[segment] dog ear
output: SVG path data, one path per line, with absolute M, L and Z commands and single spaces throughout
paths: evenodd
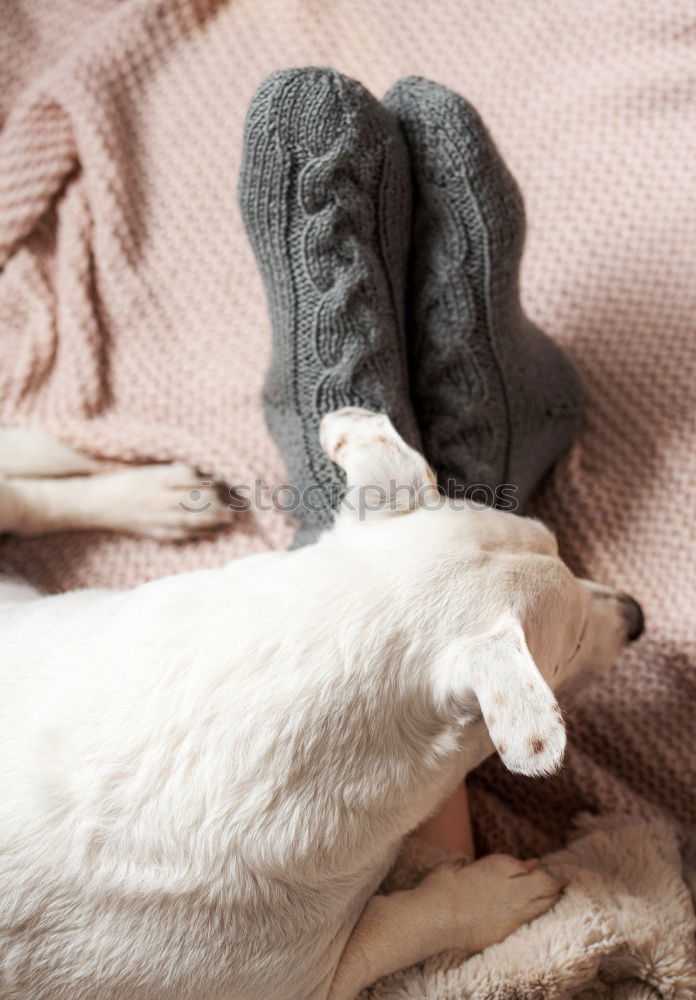
M 523 631 L 518 621 L 506 615 L 490 633 L 466 639 L 458 639 L 447 648 L 438 669 L 437 681 L 440 697 L 445 696 L 445 691 L 459 703 L 473 694 L 480 708 L 492 741 L 505 765 L 512 771 L 527 775 L 543 775 L 556 771 L 562 763 L 566 742 L 565 725 L 555 696 L 541 675 L 528 649 Z
M 436 477 L 421 454 L 407 444 L 398 433 L 387 416 L 359 408 L 347 407 L 324 416 L 319 430 L 321 445 L 327 456 L 345 472 L 348 485 L 360 489 L 364 510 L 380 510 L 403 511 L 413 509 L 423 503 L 424 499 L 438 496 Z

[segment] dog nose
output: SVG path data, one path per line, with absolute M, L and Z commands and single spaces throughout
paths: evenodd
M 644 615 L 641 607 L 636 600 L 627 594 L 622 593 L 617 596 L 621 606 L 621 610 L 627 626 L 627 637 L 630 642 L 636 641 L 643 633 L 645 624 Z

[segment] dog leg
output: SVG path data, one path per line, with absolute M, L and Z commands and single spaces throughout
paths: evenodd
M 17 428 L 0 428 L 0 473 L 8 477 L 43 477 L 89 475 L 99 470 L 99 463 L 75 450 L 43 431 Z
M 457 861 L 441 864 L 414 889 L 371 898 L 349 939 L 331 987 L 328 1000 L 355 1000 L 360 991 L 380 978 L 420 962 L 443 951 L 458 950 L 471 955 L 503 939 L 520 926 L 545 912 L 559 899 L 564 885 L 539 869 L 534 861 L 523 861 L 504 855 L 492 855 L 466 866 Z
M 229 523 L 233 515 L 228 505 L 221 501 L 213 487 L 203 485 L 193 470 L 180 463 L 136 467 L 102 475 L 47 479 L 16 479 L 0 482 L 0 531 L 31 535 L 67 530 L 107 530 L 146 536 L 162 540 L 181 540 Z

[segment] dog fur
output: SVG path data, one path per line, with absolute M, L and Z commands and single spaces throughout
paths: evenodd
M 107 470 L 108 466 L 79 453 L 42 431 L 2 427 L 0 431 L 0 531 L 26 535 L 69 530 L 103 530 L 142 535 L 162 540 L 182 540 L 231 522 L 232 512 L 209 484 L 204 486 L 196 472 L 183 463 L 155 464 Z M 193 490 L 198 491 L 194 512 L 181 501 Z
M 503 856 L 440 866 L 411 892 L 374 895 L 404 836 L 430 815 L 471 769 L 496 749 L 509 769 L 528 775 L 545 775 L 560 766 L 566 741 L 563 719 L 552 690 L 585 671 L 608 668 L 636 626 L 636 606 L 625 595 L 576 579 L 559 558 L 554 537 L 540 522 L 435 497 L 432 471 L 398 436 L 386 417 L 349 408 L 324 418 L 321 443 L 362 497 L 357 510 L 343 509 L 331 530 L 306 549 L 253 556 L 222 568 L 169 577 L 126 592 L 89 590 L 44 598 L 10 583 L 0 595 L 0 998 L 10 1000 L 348 1000 L 376 978 L 446 949 L 480 950 L 552 906 L 563 887 L 538 867 Z

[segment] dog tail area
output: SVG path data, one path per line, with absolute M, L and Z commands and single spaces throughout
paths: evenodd
M 92 474 L 99 469 L 99 463 L 65 444 L 48 433 L 41 430 L 14 428 L 0 428 L 0 474 L 8 478 L 26 478 Z

